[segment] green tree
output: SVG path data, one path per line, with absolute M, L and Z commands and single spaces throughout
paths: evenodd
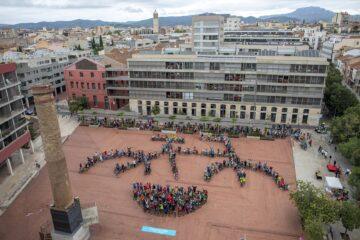
M 331 123 L 330 128 L 332 134 L 333 140 L 336 143 L 340 143 L 348 141 L 351 137 L 356 137 L 360 138 L 360 105 L 358 104 L 355 106 L 347 109 L 344 114 L 343 116 L 334 118 Z
M 100 35 L 99 42 L 99 48 L 100 50 L 104 49 L 103 41 L 102 36 L 103 35 Z
M 308 240 L 316 240 L 323 239 L 324 232 L 324 228 L 323 223 L 318 220 L 314 219 L 306 219 L 304 226 L 304 230 Z
M 325 89 L 325 91 L 324 100 L 330 114 L 334 116 L 340 116 L 344 114 L 345 110 L 356 105 L 358 102 L 356 96 L 347 88 L 341 84 L 339 83 L 334 83 Z
M 351 186 L 354 187 L 355 192 L 354 193 L 354 198 L 358 200 L 360 200 L 360 167 L 354 167 L 352 170 L 351 175 L 350 173 L 349 181 L 348 181 Z
M 156 115 L 160 114 L 160 109 L 158 105 L 156 105 L 152 108 L 151 112 L 152 110 L 152 114 L 156 116 Z
M 339 149 L 340 151 L 343 155 L 344 156 L 349 159 L 352 164 L 356 166 L 360 166 L 360 138 L 356 137 L 352 137 L 346 142 L 339 144 Z
M 297 184 L 297 190 L 290 193 L 290 197 L 297 207 L 299 211 L 300 216 L 303 223 L 307 220 L 316 220 L 322 223 L 332 223 L 339 220 L 339 213 L 340 207 L 337 201 L 332 200 L 326 196 L 324 192 L 308 182 L 298 181 Z
M 340 212 L 341 217 L 341 221 L 345 229 L 346 229 L 345 233 L 346 235 L 347 231 L 351 231 L 360 227 L 360 210 L 359 205 L 358 207 L 356 203 L 350 201 L 347 201 L 343 202 Z
M 176 115 L 173 115 L 168 118 L 173 121 L 176 119 Z
M 220 123 L 221 122 L 221 118 L 214 118 L 213 121 L 214 122 Z

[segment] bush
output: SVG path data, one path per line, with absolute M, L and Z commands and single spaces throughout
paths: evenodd
M 342 154 L 347 158 L 348 158 L 351 163 L 356 166 L 360 166 L 360 138 L 356 137 L 351 137 L 347 142 L 339 144 L 339 149 Z

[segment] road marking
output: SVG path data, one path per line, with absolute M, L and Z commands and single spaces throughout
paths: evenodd
M 176 230 L 167 229 L 151 227 L 147 226 L 142 226 L 141 231 L 144 232 L 152 233 L 157 234 L 171 236 L 176 236 Z

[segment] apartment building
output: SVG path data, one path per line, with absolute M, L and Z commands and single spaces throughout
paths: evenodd
M 217 15 L 200 15 L 192 17 L 192 30 L 193 48 L 195 52 L 200 53 L 207 54 L 211 54 L 217 51 L 224 40 L 224 17 Z
M 169 116 L 180 114 L 195 118 L 206 117 L 237 118 L 239 123 L 251 125 L 255 124 L 278 123 L 316 126 L 319 122 L 327 67 L 328 63 L 325 59 L 305 51 L 304 53 L 291 56 L 269 55 L 257 55 L 253 56 L 239 55 L 212 55 L 180 54 L 176 55 L 154 54 L 137 54 L 128 59 L 129 83 L 129 104 L 130 110 L 144 115 L 151 115 L 151 109 L 156 105 L 160 106 L 161 114 Z
M 90 51 L 78 51 L 80 52 L 75 52 L 63 54 L 46 54 L 38 56 L 29 56 L 25 58 L 15 60 L 17 67 L 17 76 L 21 84 L 21 92 L 24 96 L 25 103 L 26 107 L 34 104 L 33 96 L 31 91 L 31 87 L 35 84 L 51 84 L 54 89 L 54 94 L 55 96 L 62 93 L 66 91 L 66 88 L 64 78 L 64 67 L 69 65 L 80 57 L 90 56 Z
M 250 29 L 248 30 L 228 30 L 224 32 L 224 42 L 227 43 L 255 44 L 271 44 L 282 45 L 286 44 L 288 45 L 293 44 L 297 44 L 302 45 L 301 37 L 298 36 L 293 32 L 289 30 L 282 30 L 270 29 L 272 30 L 264 29 Z
M 16 65 L 12 63 L 10 64 L 0 64 L 0 172 L 6 167 L 10 175 L 13 175 L 13 166 L 20 164 L 25 162 L 22 147 L 30 142 L 31 142 L 30 134 L 27 128 L 28 123 L 24 117 L 23 114 L 25 110 L 23 106 L 22 97 L 20 90 L 20 83 L 17 78 L 16 73 Z
M 65 68 L 64 73 L 68 99 L 75 99 L 81 97 L 86 97 L 89 107 L 94 108 L 110 109 L 114 110 L 117 109 L 116 101 L 110 101 L 107 95 L 106 84 L 106 69 L 112 67 L 117 67 L 122 65 L 113 59 L 106 56 L 98 56 L 91 58 L 83 58 L 75 62 L 69 66 Z

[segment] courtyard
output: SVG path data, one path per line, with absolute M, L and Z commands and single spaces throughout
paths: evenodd
M 154 142 L 149 139 L 154 133 L 150 131 L 120 130 L 107 128 L 78 127 L 63 145 L 71 180 L 73 191 L 84 205 L 94 203 L 98 206 L 100 223 L 91 227 L 92 239 L 212 239 L 239 239 L 243 238 L 259 240 L 272 239 L 297 239 L 302 235 L 300 222 L 296 208 L 289 199 L 289 192 L 280 190 L 271 178 L 262 173 L 247 170 L 247 181 L 245 186 L 241 187 L 233 170 L 227 168 L 212 178 L 211 182 L 204 182 L 203 177 L 204 168 L 211 162 L 221 161 L 225 158 L 209 158 L 204 156 L 178 155 L 176 159 L 179 170 L 179 178 L 176 182 L 170 170 L 167 154 L 152 161 L 152 171 L 150 175 L 144 176 L 144 167 L 141 165 L 115 177 L 112 172 L 116 162 L 125 163 L 133 160 L 126 157 L 114 160 L 109 160 L 99 163 L 84 174 L 78 174 L 79 164 L 84 162 L 87 156 L 91 156 L 97 151 L 132 148 L 134 150 L 143 150 L 147 152 L 160 151 L 163 142 Z M 45 167 L 30 183 L 0 218 L 0 239 L 38 239 L 38 232 L 41 225 L 50 219 L 49 205 L 51 201 L 51 191 Z M 145 213 L 142 209 L 132 198 L 131 186 L 133 182 L 145 182 L 183 186 L 197 185 L 199 189 L 208 189 L 208 202 L 195 212 L 180 217 L 156 216 Z M 290 138 L 266 141 L 244 138 L 232 139 L 232 143 L 239 157 L 243 159 L 266 162 L 280 173 L 293 190 L 296 181 L 291 142 Z M 201 142 L 198 135 L 179 134 L 186 139 L 182 147 L 197 147 L 200 151 L 211 146 L 215 149 L 224 149 L 223 144 L 214 142 Z M 142 226 L 148 226 L 176 230 L 176 237 L 169 237 L 141 232 Z

